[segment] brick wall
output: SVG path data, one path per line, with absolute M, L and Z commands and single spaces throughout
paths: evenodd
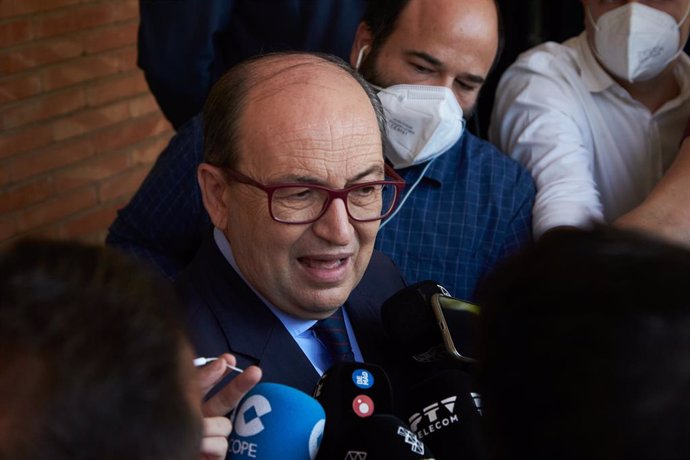
M 27 234 L 101 242 L 118 209 L 127 202 L 172 134 L 171 127 L 161 114 L 136 63 L 136 35 L 138 23 L 138 0 L 0 0 L 0 247 Z

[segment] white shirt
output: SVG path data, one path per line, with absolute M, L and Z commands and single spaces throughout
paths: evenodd
M 561 44 L 546 43 L 522 54 L 501 78 L 492 115 L 489 137 L 502 151 L 507 152 L 530 170 L 537 186 L 537 194 L 533 211 L 533 232 L 536 239 L 548 229 L 561 225 L 585 227 L 596 221 L 610 222 L 640 204 L 659 180 L 675 158 L 681 138 L 690 117 L 690 58 L 682 52 L 674 70 L 682 93 L 653 113 L 637 101 L 605 72 L 594 56 L 584 33 Z
M 317 320 L 305 320 L 287 314 L 268 301 L 260 294 L 254 288 L 245 278 L 239 269 L 233 256 L 231 247 L 224 234 L 218 228 L 214 228 L 213 233 L 215 243 L 222 254 L 232 267 L 244 281 L 281 322 L 299 346 L 319 374 L 322 375 L 332 364 L 327 348 L 317 339 L 311 327 L 316 324 Z M 343 307 L 343 313 L 346 329 L 354 356 L 356 362 L 363 362 L 363 358 L 355 337 L 349 318 L 345 309 Z

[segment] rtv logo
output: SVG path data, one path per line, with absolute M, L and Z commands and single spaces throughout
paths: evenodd
M 397 432 L 398 435 L 403 437 L 405 442 L 411 446 L 411 451 L 420 455 L 423 455 L 425 450 L 424 445 L 420 440 L 415 434 L 401 426 L 399 426 Z
M 271 407 L 268 399 L 261 395 L 257 394 L 247 398 L 238 411 L 236 416 L 234 430 L 236 434 L 242 437 L 249 437 L 254 436 L 263 431 L 264 427 L 261 417 L 271 412 Z
M 454 411 L 457 396 L 451 396 L 434 403 L 424 408 L 421 413 L 415 413 L 409 417 L 409 421 L 412 431 L 416 433 L 420 439 L 429 434 L 442 429 L 447 426 L 459 422 L 459 417 Z

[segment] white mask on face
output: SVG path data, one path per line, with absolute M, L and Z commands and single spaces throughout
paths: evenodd
M 657 9 L 639 3 L 633 2 L 614 9 L 600 16 L 595 24 L 588 7 L 587 12 L 590 21 L 595 27 L 594 52 L 606 69 L 616 76 L 631 82 L 648 80 L 657 76 L 682 52 L 679 28 L 687 18 L 690 11 L 689 7 L 680 23 L 676 23 L 675 18 L 669 14 Z
M 385 88 L 379 88 L 378 96 L 384 109 L 387 124 L 386 143 L 386 156 L 396 170 L 428 161 L 444 153 L 458 141 L 464 132 L 465 122 L 462 111 L 452 91 L 446 87 L 437 86 L 400 84 Z M 359 67 L 365 47 L 360 51 L 356 66 Z
M 378 94 L 385 112 L 387 125 L 387 148 L 386 156 L 396 169 L 400 169 L 428 161 L 444 153 L 458 141 L 464 132 L 465 124 L 462 111 L 452 91 L 448 87 L 417 85 L 395 85 L 381 90 Z

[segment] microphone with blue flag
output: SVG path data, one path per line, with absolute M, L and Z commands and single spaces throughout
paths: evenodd
M 261 382 L 249 391 L 238 405 L 233 417 L 233 430 L 229 438 L 229 459 L 278 460 L 315 460 L 322 439 L 325 423 L 325 412 L 320 403 L 305 393 L 291 387 L 277 383 Z

